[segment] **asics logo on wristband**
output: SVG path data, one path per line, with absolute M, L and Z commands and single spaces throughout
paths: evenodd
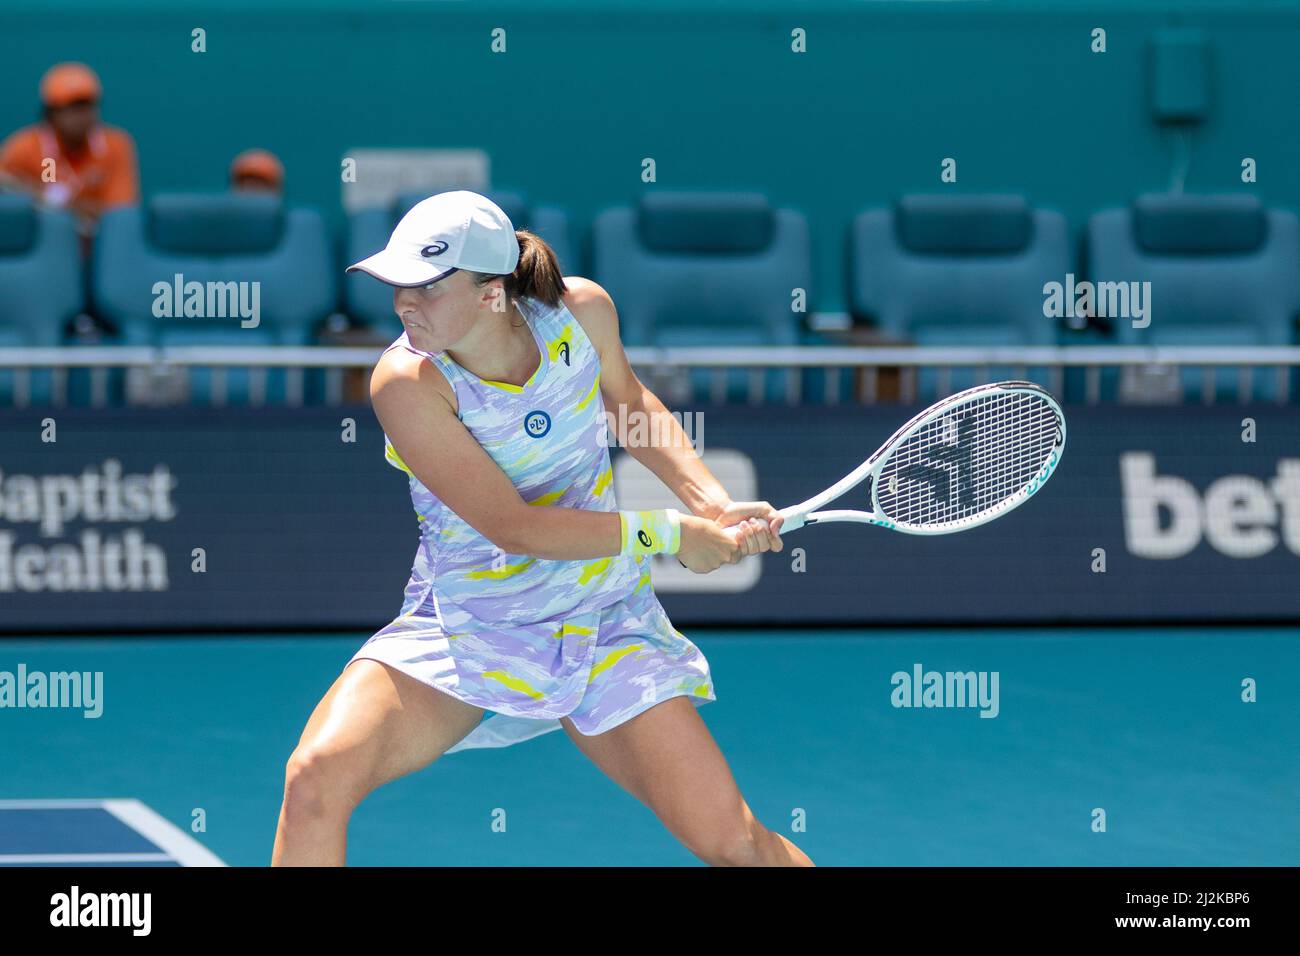
M 637 537 L 642 546 L 646 548 L 651 548 L 653 543 L 650 536 L 643 530 L 639 530 L 637 533 Z

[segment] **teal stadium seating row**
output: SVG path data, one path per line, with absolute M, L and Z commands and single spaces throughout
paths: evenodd
M 1082 254 L 1075 256 L 1064 216 L 1017 195 L 904 195 L 889 207 L 866 209 L 852 220 L 848 245 L 848 307 L 855 320 L 898 340 L 933 346 L 1095 344 L 1285 345 L 1295 343 L 1300 302 L 1300 223 L 1290 211 L 1266 207 L 1253 195 L 1152 194 L 1093 214 L 1085 226 Z M 105 214 L 86 277 L 81 274 L 72 220 L 59 212 L 34 209 L 22 196 L 0 196 L 0 347 L 69 343 L 68 320 L 84 309 L 112 330 L 110 342 L 129 345 L 301 345 L 316 342 L 324 321 L 339 310 L 386 337 L 400 334 L 387 288 L 365 276 L 343 276 L 341 266 L 381 248 L 398 218 L 424 194 L 400 196 L 391 206 L 356 212 L 338 249 L 319 211 L 288 206 L 265 194 L 158 194 L 142 205 Z M 793 289 L 812 290 L 814 265 L 807 217 L 756 192 L 655 192 L 600 212 L 582 239 L 564 209 L 532 203 L 521 192 L 487 191 L 517 225 L 542 235 L 556 250 L 565 273 L 589 275 L 608 289 L 619 306 L 624 339 L 629 346 L 789 346 L 822 341 L 791 307 Z M 1044 283 L 1066 281 L 1067 274 L 1097 282 L 1152 283 L 1155 319 L 1145 328 L 1125 317 L 1092 318 L 1083 329 L 1045 313 Z M 191 281 L 226 289 L 188 316 L 180 285 Z M 248 376 L 227 376 L 226 399 L 239 404 L 251 395 Z M 212 309 L 212 301 L 256 305 L 256 321 Z M 744 398 L 748 374 L 738 371 L 725 381 L 727 399 Z M 1255 376 L 1251 398 L 1276 399 L 1272 375 Z M 918 376 L 919 399 L 935 396 L 940 377 L 929 369 Z M 1237 372 L 1226 368 L 1216 383 L 1222 398 L 1236 398 Z M 198 369 L 191 383 L 196 401 L 205 401 L 213 383 Z M 784 379 L 775 371 L 764 381 L 767 398 L 784 398 Z M 808 375 L 803 398 L 815 402 L 824 395 L 820 378 Z M 1189 368 L 1183 385 L 1189 397 L 1200 397 L 1201 375 Z M 0 402 L 12 399 L 13 373 L 0 370 Z M 284 378 L 272 374 L 265 400 L 283 399 Z M 945 374 L 944 385 L 961 388 L 976 372 Z M 34 401 L 48 394 L 48 380 L 38 375 L 31 386 Z M 701 399 L 714 393 L 705 374 L 693 381 Z M 1105 390 L 1115 390 L 1115 374 L 1105 378 Z
M 63 343 L 65 326 L 82 310 L 84 302 L 77 233 L 73 219 L 66 213 L 36 209 L 22 196 L 0 194 L 0 348 L 31 347 L 53 347 Z M 29 385 L 31 400 L 40 404 L 48 400 L 52 387 L 51 371 L 41 370 L 32 375 Z M 0 368 L 0 403 L 12 403 L 15 390 L 15 372 Z
M 1032 208 L 1024 197 L 1012 195 L 931 196 L 903 196 L 892 208 L 863 211 L 852 222 L 850 238 L 852 311 L 893 338 L 930 346 L 1046 346 L 1065 341 L 1065 327 L 1044 315 L 1043 283 L 1053 280 L 1064 281 L 1072 263 L 1066 219 L 1059 212 Z M 955 390 L 976 384 L 977 369 L 951 369 L 941 387 L 937 371 L 923 368 L 917 376 L 917 391 L 924 400 L 936 399 L 941 388 Z M 993 367 L 985 373 L 992 379 L 1017 378 L 1017 370 Z M 1021 374 L 1046 382 L 1047 370 L 1029 369 Z
M 1128 345 L 1287 345 L 1296 343 L 1296 317 L 1300 310 L 1300 223 L 1293 212 L 1267 208 L 1253 195 L 1150 194 L 1137 197 L 1130 205 L 1099 211 L 1088 220 L 1081 264 L 1071 252 L 1066 223 L 1060 213 L 1032 208 L 1023 196 L 903 196 L 892 209 L 863 211 L 854 221 L 851 239 L 851 299 L 856 316 L 898 337 L 924 345 L 1037 345 L 1114 343 Z M 1138 316 L 1131 298 L 1126 315 L 1095 316 L 1085 325 L 1045 317 L 1045 282 L 1064 284 L 1068 273 L 1079 283 L 1150 283 L 1149 314 Z M 1237 401 L 1238 371 L 1223 367 L 1215 373 L 1216 393 L 1221 400 Z M 1254 374 L 1250 399 L 1277 400 L 1275 375 Z M 1199 369 L 1182 369 L 1184 399 L 1201 400 L 1202 380 Z M 917 388 L 923 398 L 938 397 L 935 372 L 927 370 L 920 374 Z M 1111 368 L 1101 376 L 1102 398 L 1116 397 L 1119 374 Z M 1079 397 L 1083 387 L 1081 373 L 1067 378 L 1067 397 Z M 951 374 L 952 388 L 972 384 L 968 375 Z M 1014 374 L 1012 369 L 988 369 L 992 378 Z M 1045 381 L 1046 370 L 1030 368 L 1029 377 Z M 1091 308 L 1101 312 L 1099 295 Z
M 286 208 L 278 198 L 260 193 L 158 195 L 145 205 L 112 211 L 103 218 L 91 265 L 91 295 L 95 313 L 117 329 L 123 344 L 183 347 L 198 345 L 311 345 L 320 322 L 337 307 L 337 283 L 330 238 L 322 215 L 314 209 Z M 223 385 L 229 401 L 247 403 L 254 385 L 248 370 L 231 369 Z M 215 386 L 210 369 L 191 368 L 190 387 L 196 401 L 207 402 Z M 185 289 L 190 282 L 217 284 L 217 292 L 187 315 Z M 286 377 L 274 369 L 266 378 L 266 401 L 279 402 L 285 400 Z
M 1268 347 L 1296 343 L 1296 318 L 1300 305 L 1300 220 L 1290 211 L 1266 208 L 1252 195 L 1191 196 L 1150 195 L 1139 197 L 1129 208 L 1104 210 L 1090 217 L 1087 233 L 1088 273 L 1098 281 L 1141 279 L 1158 291 L 1157 318 L 1143 328 L 1125 320 L 1113 323 L 1116 342 L 1126 345 L 1203 345 Z M 1289 396 L 1278 396 L 1275 376 L 1253 375 L 1250 395 L 1240 396 L 1236 370 L 1223 366 L 1214 371 L 1214 387 L 1219 395 L 1265 401 L 1300 395 L 1294 375 Z M 1201 374 L 1197 369 L 1181 369 L 1183 394 L 1200 396 Z

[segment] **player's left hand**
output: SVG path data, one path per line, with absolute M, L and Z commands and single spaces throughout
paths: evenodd
M 742 557 L 767 551 L 780 552 L 784 546 L 779 534 L 784 518 L 767 501 L 750 501 L 746 502 L 728 502 L 715 517 L 716 522 L 724 527 L 736 526 L 733 530 L 740 546 L 736 562 Z

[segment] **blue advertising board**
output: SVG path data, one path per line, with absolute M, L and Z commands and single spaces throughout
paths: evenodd
M 418 536 L 404 475 L 384 462 L 382 433 L 369 407 L 336 409 L 174 409 L 0 413 L 0 632 L 302 628 L 378 629 L 398 611 Z M 1066 407 L 1069 438 L 1060 467 L 1042 490 L 1014 512 L 971 531 L 933 537 L 906 535 L 866 525 L 815 525 L 786 535 L 785 550 L 695 576 L 668 558 L 655 559 L 655 588 L 677 624 L 1021 623 L 1300 620 L 1300 414 L 1283 406 Z M 722 407 L 695 413 L 694 439 L 734 498 L 760 497 L 780 507 L 808 498 L 853 468 L 916 409 L 883 406 L 842 408 Z M 615 484 L 622 507 L 672 504 L 671 497 L 627 453 L 615 451 Z

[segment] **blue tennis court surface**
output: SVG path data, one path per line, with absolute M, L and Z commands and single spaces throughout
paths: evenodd
M 686 631 L 709 658 L 718 700 L 700 709 L 758 818 L 797 843 L 819 865 L 1294 865 L 1300 862 L 1300 714 L 1295 691 L 1300 682 L 1296 630 L 1200 627 L 1172 629 L 764 631 Z M 0 670 L 103 672 L 103 714 L 93 719 L 72 708 L 0 710 L 0 862 L 52 863 L 71 855 L 80 863 L 263 865 L 269 862 L 283 785 L 283 768 L 309 713 L 364 636 L 9 639 L 0 644 Z M 363 865 L 698 865 L 648 810 L 602 775 L 559 731 L 508 748 L 455 753 L 370 795 L 351 819 L 348 863 Z M 892 675 L 919 667 L 924 671 L 997 673 L 996 717 L 980 717 L 980 707 L 896 708 Z M 1257 702 L 1243 701 L 1243 682 L 1257 681 Z M 1098 810 L 1105 814 L 1106 832 L 1093 832 Z M 102 794 L 129 794 L 134 800 L 100 800 Z
M 222 862 L 194 839 L 135 799 L 114 799 L 106 800 L 0 800 L 0 866 L 221 866 Z

